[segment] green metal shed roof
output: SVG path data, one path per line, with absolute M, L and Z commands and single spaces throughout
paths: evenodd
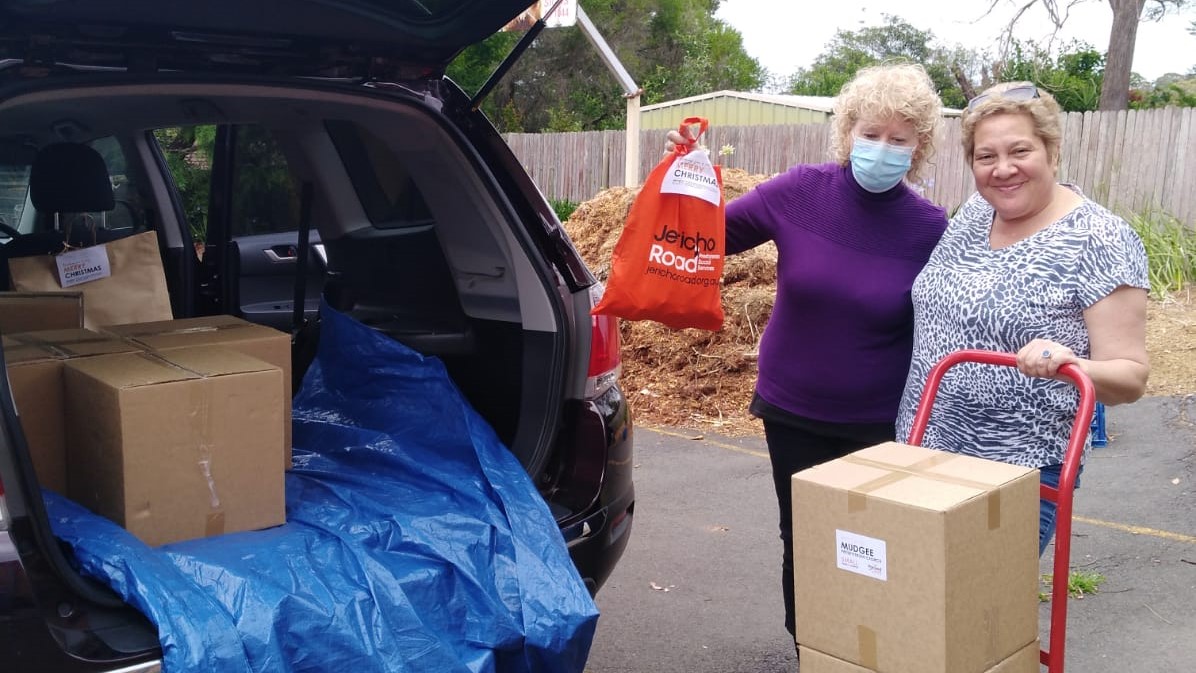
M 645 129 L 662 129 L 675 127 L 684 117 L 695 116 L 705 117 L 714 126 L 749 126 L 758 125 L 820 123 L 827 121 L 833 112 L 835 97 L 755 93 L 724 90 L 641 107 L 640 128 Z M 944 108 L 944 116 L 959 117 L 960 110 Z

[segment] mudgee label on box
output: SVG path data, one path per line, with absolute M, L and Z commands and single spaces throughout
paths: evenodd
M 887 581 L 887 554 L 885 541 L 842 530 L 836 529 L 836 551 L 837 567 L 843 570 L 859 574 L 883 581 Z

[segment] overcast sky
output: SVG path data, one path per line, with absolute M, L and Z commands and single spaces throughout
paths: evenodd
M 833 0 L 811 3 L 788 0 L 723 0 L 717 15 L 743 34 L 746 50 L 773 74 L 785 77 L 813 62 L 837 30 L 856 30 L 867 25 L 880 25 L 882 13 L 898 16 L 920 29 L 929 30 L 942 43 L 978 47 L 991 45 L 1015 11 L 1009 0 L 1002 0 L 990 17 L 980 18 L 989 5 L 989 0 L 903 0 L 899 1 Z M 1144 22 L 1139 26 L 1133 70 L 1150 81 L 1168 72 L 1187 73 L 1196 63 L 1196 37 L 1186 32 L 1196 15 L 1196 11 L 1188 10 L 1167 17 L 1160 23 Z M 1073 38 L 1085 41 L 1103 53 L 1107 49 L 1113 14 L 1106 0 L 1089 0 L 1074 7 L 1060 36 L 1066 42 Z M 1019 22 L 1019 32 L 1024 39 L 1043 40 L 1050 36 L 1051 27 L 1044 11 L 1036 7 Z

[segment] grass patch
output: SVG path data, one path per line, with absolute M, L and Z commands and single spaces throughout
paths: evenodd
M 562 199 L 550 199 L 550 204 L 557 215 L 560 222 L 565 222 L 579 205 L 579 203 Z
M 1196 282 L 1196 231 L 1190 228 L 1173 216 L 1159 212 L 1130 215 L 1128 221 L 1142 239 L 1148 257 L 1151 297 L 1161 299 L 1182 289 L 1187 284 Z
M 1071 571 L 1068 578 L 1068 594 L 1070 598 L 1081 599 L 1088 595 L 1097 593 L 1100 587 L 1107 579 L 1096 571 Z M 1053 575 L 1046 574 L 1041 577 L 1045 589 L 1039 592 L 1039 602 L 1049 602 L 1051 595 L 1051 589 L 1053 585 Z

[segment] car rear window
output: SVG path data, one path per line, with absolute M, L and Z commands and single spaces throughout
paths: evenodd
M 394 152 L 379 138 L 367 129 L 352 121 L 328 120 L 325 126 L 345 166 L 350 179 L 369 220 L 376 228 L 388 229 L 425 225 L 431 223 L 431 214 L 408 169 Z

